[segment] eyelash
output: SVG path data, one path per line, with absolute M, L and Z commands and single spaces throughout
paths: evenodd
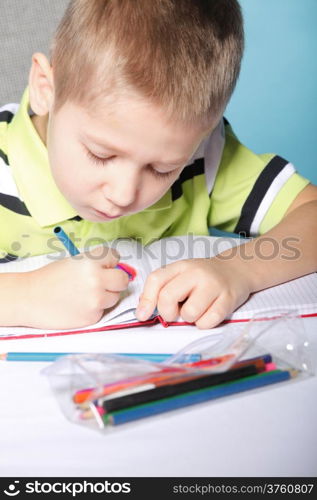
M 105 164 L 113 158 L 113 156 L 104 158 L 101 158 L 93 154 L 91 151 L 87 150 L 87 155 L 90 160 L 95 164 L 104 166 Z M 150 166 L 149 165 L 148 169 L 153 176 L 160 179 L 167 179 L 173 175 L 174 173 L 174 169 L 173 171 L 165 172 L 160 172 L 154 169 Z
M 112 159 L 114 157 L 109 157 L 101 158 L 93 154 L 91 151 L 87 150 L 87 155 L 90 160 L 94 163 L 98 165 L 105 165 L 108 161 Z
M 148 169 L 153 176 L 159 179 L 168 179 L 168 178 L 173 176 L 174 172 L 175 171 L 164 172 L 160 172 L 154 169 L 150 166 Z

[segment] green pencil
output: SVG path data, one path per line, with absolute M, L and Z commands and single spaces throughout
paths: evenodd
M 188 393 L 166 398 L 153 402 L 139 405 L 123 410 L 121 410 L 107 414 L 100 415 L 100 419 L 104 425 L 119 425 L 136 420 L 199 403 L 204 402 L 262 387 L 287 380 L 294 377 L 298 374 L 298 370 L 273 370 L 241 379 L 237 381 L 225 383 L 211 388 L 207 388 L 188 392 Z

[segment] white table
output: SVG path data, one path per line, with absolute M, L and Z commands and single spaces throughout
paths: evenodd
M 133 423 L 104 434 L 69 422 L 60 411 L 47 380 L 40 372 L 47 363 L 31 362 L 0 362 L 1 407 L 0 412 L 0 475 L 14 477 L 24 476 L 55 477 L 128 477 L 149 476 L 174 477 L 317 476 L 317 380 L 315 376 L 299 381 L 288 382 L 202 404 Z M 192 340 L 206 335 L 207 331 L 199 331 L 192 327 L 171 327 L 164 329 L 159 325 L 148 329 L 139 328 L 118 331 L 42 339 L 1 341 L 0 351 L 87 351 L 87 335 L 91 352 L 176 352 Z M 317 318 L 308 318 L 303 320 L 317 368 Z

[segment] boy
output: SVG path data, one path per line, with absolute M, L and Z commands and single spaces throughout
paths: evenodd
M 222 115 L 237 80 L 243 49 L 243 27 L 240 9 L 236 0 L 72 0 L 56 33 L 49 62 L 43 54 L 34 54 L 27 88 L 20 106 L 7 105 L 0 112 L 1 231 L 0 242 L 3 262 L 22 256 L 52 252 L 60 248 L 52 239 L 54 226 L 60 225 L 79 247 L 120 237 L 141 238 L 143 245 L 156 238 L 189 233 L 208 234 L 208 226 L 259 237 L 245 243 L 245 257 L 238 253 L 229 259 L 226 251 L 218 258 L 182 260 L 155 271 L 147 279 L 137 312 L 139 320 L 147 320 L 156 306 L 165 320 L 170 321 L 179 316 L 203 329 L 215 327 L 254 292 L 317 270 L 317 246 L 311 236 L 317 234 L 317 188 L 297 174 L 291 164 L 274 155 L 257 156 L 240 144 Z M 20 325 L 52 329 L 82 327 L 97 322 L 106 308 L 114 306 L 129 282 L 125 273 L 115 268 L 119 257 L 114 251 L 100 257 L 100 250 L 95 249 L 76 258 L 66 258 L 32 272 L 0 274 L 1 326 Z M 272 241 L 279 251 L 272 254 Z M 293 248 L 284 243 L 290 237 Z

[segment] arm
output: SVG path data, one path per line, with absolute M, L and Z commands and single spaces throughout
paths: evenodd
M 245 244 L 245 255 L 249 257 L 245 262 L 246 273 L 251 281 L 251 292 L 258 291 L 299 277 L 317 270 L 317 186 L 310 184 L 303 189 L 290 206 L 281 222 L 265 234 L 256 238 Z M 243 258 L 236 262 L 243 265 Z
M 27 273 L 0 273 L 0 301 L 1 305 L 0 314 L 0 325 L 9 327 L 14 326 L 22 326 L 26 311 L 28 294 L 27 279 Z
M 215 327 L 246 300 L 251 293 L 290 280 L 317 270 L 317 187 L 308 184 L 296 198 L 289 208 L 281 222 L 265 234 L 238 247 L 236 251 L 228 250 L 211 259 L 196 259 L 179 261 L 153 272 L 147 279 L 137 312 L 137 317 L 141 320 L 147 319 L 156 305 L 165 320 L 172 321 L 180 315 L 185 321 L 194 323 L 202 329 Z

